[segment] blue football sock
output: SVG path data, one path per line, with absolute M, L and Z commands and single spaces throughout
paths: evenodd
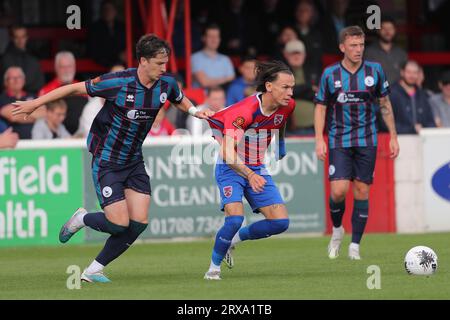
M 289 226 L 289 219 L 274 219 L 270 220 L 265 218 L 264 220 L 258 221 L 248 226 L 244 227 L 239 230 L 239 238 L 243 241 L 248 240 L 252 240 L 269 237 L 273 235 L 279 234 L 287 230 Z
M 342 225 L 342 221 L 345 210 L 345 200 L 339 203 L 335 203 L 332 199 L 330 196 L 329 202 L 331 218 L 333 223 L 333 225 L 336 229 Z
M 368 200 L 354 200 L 354 205 L 352 217 L 352 242 L 359 244 L 361 240 L 367 222 L 368 216 Z
M 146 228 L 147 224 L 141 223 L 131 220 L 128 228 L 124 228 L 123 232 L 110 236 L 105 243 L 104 247 L 95 260 L 104 266 L 105 266 L 118 257 L 128 249 L 134 242 L 138 237 Z
M 212 261 L 216 266 L 220 266 L 223 259 L 231 244 L 231 240 L 238 231 L 242 224 L 244 217 L 242 216 L 229 216 L 225 217 L 225 221 L 222 227 L 217 233 L 213 250 L 212 255 Z

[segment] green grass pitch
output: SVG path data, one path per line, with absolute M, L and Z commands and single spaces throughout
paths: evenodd
M 0 249 L 0 299 L 245 299 L 450 299 L 450 233 L 411 235 L 377 234 L 364 236 L 361 251 L 362 261 L 350 261 L 346 256 L 350 236 L 345 237 L 340 257 L 334 261 L 327 259 L 326 250 L 329 237 L 274 238 L 242 243 L 235 252 L 235 266 L 232 270 L 222 267 L 222 281 L 203 281 L 203 275 L 209 265 L 213 239 L 189 242 L 151 243 L 135 245 L 105 270 L 113 282 L 108 284 L 83 284 L 80 290 L 68 290 L 65 284 L 69 276 L 66 272 L 68 265 L 78 265 L 83 269 L 100 250 L 100 245 L 67 246 Z M 438 256 L 438 269 L 436 274 L 430 277 L 409 276 L 404 270 L 403 261 L 406 252 L 415 245 L 425 245 L 434 249 Z M 368 290 L 366 281 L 371 275 L 366 272 L 369 265 L 378 265 L 381 270 L 381 289 Z

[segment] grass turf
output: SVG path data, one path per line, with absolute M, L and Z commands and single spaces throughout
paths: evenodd
M 235 252 L 235 266 L 233 270 L 222 267 L 222 281 L 203 281 L 203 275 L 209 265 L 210 253 L 213 243 L 213 239 L 204 241 L 137 244 L 107 268 L 106 273 L 113 282 L 108 284 L 82 284 L 82 290 L 68 290 L 65 284 L 69 276 L 66 272 L 68 265 L 78 265 L 83 269 L 100 250 L 100 245 L 16 248 L 0 249 L 0 299 L 245 299 L 450 299 L 450 246 L 450 233 L 404 235 L 382 234 L 364 236 L 361 252 L 363 261 L 350 261 L 346 256 L 349 238 L 345 238 L 339 259 L 329 260 L 325 254 L 329 237 L 299 238 L 275 238 L 241 243 Z M 409 276 L 404 270 L 403 261 L 406 252 L 415 245 L 425 245 L 434 249 L 438 256 L 438 272 L 430 277 Z M 369 290 L 366 285 L 369 275 L 366 268 L 371 265 L 378 265 L 381 270 L 381 290 Z

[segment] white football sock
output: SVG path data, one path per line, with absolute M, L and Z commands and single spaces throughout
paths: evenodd
M 87 273 L 91 274 L 101 272 L 104 268 L 104 266 L 95 260 L 93 260 L 93 261 L 86 270 Z
M 76 219 L 75 220 L 76 226 L 77 228 L 84 227 L 86 226 L 84 222 L 84 216 L 88 213 L 85 213 L 77 215 Z
M 213 261 L 211 259 L 210 268 L 209 266 L 209 271 L 220 271 L 221 269 L 220 264 L 219 266 L 215 265 Z

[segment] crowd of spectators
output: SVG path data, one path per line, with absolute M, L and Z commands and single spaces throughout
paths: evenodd
M 204 89 L 206 99 L 200 107 L 207 107 L 218 111 L 256 92 L 254 70 L 257 59 L 281 59 L 292 69 L 295 79 L 294 98 L 297 104 L 296 110 L 289 120 L 287 134 L 293 136 L 314 136 L 314 109 L 313 98 L 316 93 L 323 68 L 322 58 L 323 54 L 338 54 L 338 33 L 349 24 L 364 24 L 358 18 L 366 16 L 361 12 L 368 6 L 348 0 L 322 1 L 297 0 L 288 12 L 280 0 L 263 0 L 258 7 L 251 7 L 249 0 L 220 1 L 220 6 L 214 9 L 206 5 L 196 11 L 192 24 L 192 42 L 194 51 L 191 57 L 193 87 Z M 102 98 L 71 97 L 40 108 L 28 118 L 12 117 L 11 113 L 13 101 L 32 99 L 63 85 L 83 80 L 77 78 L 76 58 L 72 52 L 65 50 L 58 52 L 54 57 L 54 76 L 47 84 L 37 57 L 28 51 L 28 29 L 21 25 L 12 25 L 9 29 L 9 43 L 4 47 L 0 59 L 0 70 L 3 77 L 3 89 L 0 95 L 0 147 L 11 147 L 20 139 L 55 139 L 87 136 L 92 121 L 103 104 Z M 439 93 L 423 87 L 425 74 L 423 68 L 416 62 L 408 59 L 407 51 L 398 43 L 396 22 L 392 18 L 384 17 L 379 30 L 374 34 L 369 33 L 366 42 L 365 59 L 381 63 L 391 85 L 391 100 L 393 105 L 398 134 L 416 134 L 424 127 L 450 127 L 450 71 L 442 72 L 438 80 Z M 89 57 L 112 72 L 124 70 L 125 30 L 114 1 L 104 0 L 99 9 L 99 19 L 87 28 L 86 51 Z M 166 106 L 156 119 L 154 126 L 149 134 L 155 136 L 177 134 L 177 128 L 184 128 L 194 135 L 205 134 L 208 126 L 200 120 L 177 114 L 171 120 Z M 174 53 L 181 58 L 184 54 L 183 19 L 183 1 L 177 11 L 173 40 Z M 378 125 L 381 131 L 386 130 L 381 120 Z M 181 80 L 178 85 L 182 86 L 182 75 L 176 75 Z

